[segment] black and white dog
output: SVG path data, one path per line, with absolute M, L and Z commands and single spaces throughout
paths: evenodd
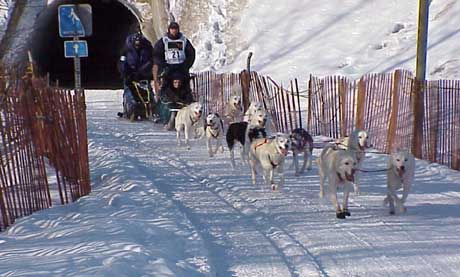
M 291 142 L 291 147 L 293 154 L 293 163 L 295 167 L 295 175 L 298 176 L 304 172 L 305 168 L 311 171 L 312 162 L 313 140 L 311 136 L 305 129 L 301 128 L 297 128 L 292 131 L 290 136 Z M 299 172 L 299 164 L 298 160 L 297 155 L 303 153 L 304 161 L 302 167 Z
M 219 149 L 223 152 L 223 148 L 222 141 L 224 133 L 223 121 L 222 120 L 218 113 L 209 113 L 206 119 L 205 130 L 207 146 L 208 152 L 210 157 L 212 157 L 216 154 Z M 212 140 L 216 141 L 216 147 L 214 152 L 212 149 Z
M 267 136 L 265 129 L 265 125 L 267 121 L 267 115 L 264 110 L 259 110 L 252 116 L 250 122 L 238 122 L 230 124 L 226 134 L 226 139 L 230 154 L 232 168 L 235 168 L 234 154 L 233 150 L 236 142 L 239 142 L 242 146 L 241 155 L 241 159 L 243 164 L 247 163 L 249 156 L 248 158 L 250 144 L 254 139 L 259 138 L 263 138 Z

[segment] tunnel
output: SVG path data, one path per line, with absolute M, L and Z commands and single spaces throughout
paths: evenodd
M 128 5 L 117 0 L 54 0 L 37 18 L 35 30 L 29 43 L 33 58 L 36 64 L 40 76 L 49 76 L 50 83 L 54 84 L 58 82 L 59 86 L 66 88 L 74 87 L 74 58 L 64 58 L 64 41 L 73 39 L 59 37 L 58 14 L 58 6 L 62 4 L 90 4 L 92 8 L 92 36 L 80 38 L 87 41 L 88 49 L 88 57 L 81 58 L 81 77 L 82 87 L 86 89 L 97 89 L 108 88 L 113 89 L 122 88 L 122 82 L 117 65 L 127 35 L 138 30 L 140 22 L 139 17 Z

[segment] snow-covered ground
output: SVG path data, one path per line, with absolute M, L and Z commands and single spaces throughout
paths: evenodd
M 460 173 L 438 165 L 418 160 L 413 190 L 408 200 L 407 214 L 390 216 L 382 204 L 385 192 L 385 178 L 383 173 L 366 173 L 362 179 L 362 196 L 352 196 L 351 207 L 352 216 L 344 220 L 335 219 L 334 210 L 328 200 L 318 199 L 319 183 L 316 166 L 300 177 L 295 177 L 292 169 L 287 169 L 286 185 L 278 192 L 272 192 L 261 184 L 255 186 L 250 183 L 249 169 L 241 166 L 236 172 L 229 169 L 228 151 L 208 159 L 204 141 L 194 141 L 190 152 L 175 147 L 175 134 L 149 122 L 131 123 L 114 118 L 121 105 L 121 91 L 94 91 L 87 94 L 87 108 L 90 162 L 93 193 L 72 204 L 51 208 L 20 219 L 6 231 L 0 234 L 0 276 L 254 276 L 457 276 L 460 271 Z M 364 167 L 370 169 L 382 169 L 386 167 L 384 155 L 369 154 Z M 315 148 L 315 156 L 321 151 Z
M 54 207 L 17 220 L 7 231 L 0 233 L 0 276 L 282 276 L 458 276 L 460 271 L 460 173 L 439 165 L 418 160 L 414 187 L 408 201 L 408 213 L 391 217 L 382 203 L 385 192 L 385 178 L 383 173 L 367 173 L 361 178 L 363 195 L 351 197 L 351 217 L 338 221 L 329 200 L 318 198 L 319 182 L 317 167 L 300 177 L 295 177 L 292 169 L 287 169 L 286 185 L 278 192 L 272 192 L 261 184 L 254 186 L 250 183 L 249 169 L 241 166 L 236 172 L 229 169 L 228 152 L 208 159 L 204 141 L 195 141 L 191 152 L 175 147 L 175 134 L 149 122 L 131 123 L 115 119 L 115 113 L 121 110 L 121 91 L 90 91 L 87 96 L 88 129 L 92 193 L 69 205 Z M 280 81 L 312 74 L 322 75 L 341 74 L 353 77 L 369 72 L 390 71 L 397 67 L 414 69 L 417 0 L 400 1 L 396 0 L 262 1 L 249 0 L 246 7 L 237 18 L 230 6 L 246 2 L 242 0 L 225 1 L 211 0 L 209 21 L 196 25 L 199 32 L 192 35 L 198 51 L 197 70 L 211 68 L 237 71 L 244 67 L 248 51 L 254 51 L 253 68 Z M 452 0 L 434 0 L 431 6 L 428 64 L 428 78 L 460 79 L 458 54 L 460 1 Z M 386 167 L 385 155 L 369 154 L 364 167 L 382 169 Z M 182 13 L 180 5 L 191 4 L 194 0 L 170 1 L 173 12 Z
M 249 51 L 254 52 L 253 61 L 253 69 L 272 76 L 275 80 L 286 81 L 295 77 L 306 79 L 309 74 L 321 76 L 339 74 L 353 78 L 358 78 L 365 73 L 390 72 L 397 68 L 414 70 L 415 62 L 418 0 L 334 0 L 324 1 L 306 0 L 302 1 L 292 0 L 277 1 L 271 0 L 260 1 L 250 0 L 244 9 L 236 15 L 226 16 L 225 12 L 232 4 L 228 2 L 213 0 L 215 10 L 224 10 L 223 16 L 211 15 L 210 22 L 201 27 L 193 36 L 197 41 L 200 56 L 197 62 L 197 70 L 216 68 L 222 71 L 239 71 L 246 67 L 246 58 Z M 460 79 L 460 61 L 458 54 L 460 43 L 460 1 L 452 0 L 431 0 L 430 13 L 427 64 L 427 79 Z M 213 23 L 220 25 L 224 43 L 220 44 L 214 41 Z M 219 57 L 207 54 L 206 48 L 218 48 Z M 203 41 L 209 42 L 205 48 Z

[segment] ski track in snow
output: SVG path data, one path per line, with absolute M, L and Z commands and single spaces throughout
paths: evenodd
M 388 207 L 382 206 L 386 186 L 384 173 L 362 174 L 362 196 L 351 195 L 350 208 L 352 216 L 344 220 L 336 219 L 331 203 L 327 198 L 319 200 L 319 180 L 316 166 L 301 177 L 295 177 L 290 166 L 292 158 L 287 161 L 285 186 L 276 193 L 264 186 L 260 175 L 256 186 L 251 184 L 249 168 L 242 165 L 235 171 L 231 170 L 227 151 L 212 158 L 208 157 L 204 141 L 192 141 L 192 151 L 176 147 L 175 133 L 163 131 L 162 126 L 147 122 L 132 123 L 114 118 L 121 107 L 121 93 L 112 91 L 89 91 L 87 97 L 88 131 L 93 192 L 76 203 L 39 212 L 29 217 L 21 219 L 0 237 L 0 274 L 19 276 L 30 274 L 76 275 L 155 276 L 438 276 L 455 276 L 460 268 L 460 235 L 457 230 L 460 222 L 460 200 L 459 173 L 437 165 L 418 160 L 415 183 L 407 204 L 408 214 L 392 216 L 388 215 Z M 369 154 L 364 164 L 365 168 L 381 168 L 386 166 L 385 156 Z M 110 239 L 101 238 L 101 234 L 114 237 Z

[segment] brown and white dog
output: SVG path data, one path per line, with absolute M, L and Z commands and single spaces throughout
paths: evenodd
M 339 149 L 333 144 L 328 144 L 323 150 L 317 161 L 319 167 L 320 185 L 320 198 L 324 197 L 324 184 L 325 180 L 328 180 L 330 196 L 336 211 L 336 217 L 342 219 L 351 215 L 348 209 L 348 200 L 354 177 L 357 163 L 355 155 L 352 151 Z M 337 190 L 342 184 L 344 188 L 344 197 L 342 205 L 341 207 L 337 200 Z
M 273 138 L 263 138 L 254 140 L 251 144 L 249 158 L 251 170 L 251 175 L 253 184 L 256 184 L 256 166 L 259 165 L 262 169 L 265 183 L 270 186 L 272 190 L 276 190 L 284 185 L 284 164 L 285 158 L 288 153 L 291 143 L 289 135 L 279 133 Z M 280 181 L 278 185 L 274 183 L 274 173 L 277 172 L 280 177 Z
M 234 95 L 230 97 L 229 101 L 226 105 L 225 107 L 225 111 L 223 117 L 223 119 L 227 125 L 228 125 L 235 122 L 240 122 L 242 119 L 243 111 L 241 101 L 241 97 L 237 95 Z
M 311 170 L 312 162 L 313 140 L 311 136 L 305 129 L 301 128 L 295 128 L 291 133 L 290 137 L 292 142 L 291 147 L 293 154 L 293 163 L 295 167 L 295 175 L 298 176 L 303 173 L 306 167 L 309 170 Z M 301 169 L 299 171 L 299 164 L 297 155 L 303 153 L 303 157 L 304 159 L 303 164 Z
M 388 162 L 387 179 L 387 195 L 384 201 L 384 205 L 389 204 L 390 209 L 389 214 L 395 214 L 395 203 L 398 211 L 402 213 L 406 212 L 406 207 L 405 209 L 404 204 L 408 196 L 413 182 L 415 170 L 415 159 L 413 155 L 406 151 L 398 150 L 389 156 Z M 402 188 L 402 196 L 403 197 L 399 198 L 396 191 Z
M 365 156 L 365 150 L 370 147 L 369 140 L 369 136 L 366 131 L 357 129 L 348 137 L 341 138 L 336 141 L 337 147 L 340 149 L 349 150 L 355 154 L 355 158 L 357 162 L 357 166 L 356 168 L 358 171 L 361 170 L 362 166 Z M 355 194 L 360 195 L 360 176 L 357 172 L 355 175 L 355 180 L 353 185 Z
M 223 122 L 218 113 L 209 113 L 206 119 L 205 129 L 207 146 L 208 152 L 210 157 L 212 157 L 216 154 L 219 149 L 223 152 L 223 148 L 222 141 L 224 133 L 224 131 Z M 212 150 L 212 141 L 216 141 L 216 146 L 215 151 Z
M 190 150 L 190 145 L 189 140 L 196 131 L 197 127 L 203 127 L 202 118 L 202 106 L 199 102 L 194 102 L 179 110 L 176 116 L 175 123 L 176 134 L 177 140 L 177 145 L 181 147 L 181 140 L 180 136 L 183 131 L 185 138 L 185 144 L 188 150 Z

